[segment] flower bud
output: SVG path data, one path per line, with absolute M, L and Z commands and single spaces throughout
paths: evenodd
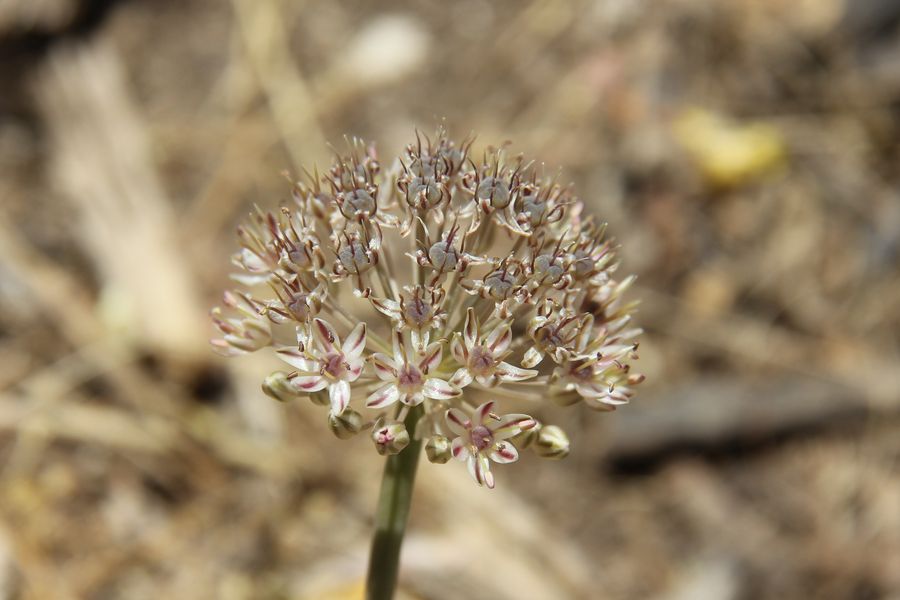
M 524 429 L 511 438 L 512 443 L 519 449 L 524 449 L 530 446 L 538 439 L 542 426 L 539 422 L 536 425 L 527 429 Z
M 425 448 L 425 452 L 428 459 L 431 463 L 442 464 L 448 462 L 451 457 L 451 444 L 449 439 L 439 434 L 428 439 Z
M 556 392 L 551 392 L 551 400 L 557 405 L 565 407 L 581 402 L 581 396 L 575 391 L 560 391 Z
M 358 433 L 362 427 L 363 421 L 362 416 L 357 411 L 347 408 L 339 415 L 330 414 L 328 418 L 328 423 L 330 428 L 334 435 L 340 439 L 347 439 Z
M 550 425 L 542 427 L 534 444 L 534 450 L 541 457 L 553 459 L 561 459 L 566 457 L 569 452 L 570 443 L 568 438 L 562 429 L 554 425 Z
M 403 450 L 410 442 L 410 437 L 408 432 L 402 423 L 392 423 L 374 428 L 372 438 L 376 446 L 378 453 L 382 455 L 388 455 L 397 454 Z
M 321 391 L 313 392 L 309 394 L 309 398 L 313 404 L 321 406 L 328 406 L 330 403 L 329 393 L 325 390 Z
M 287 373 L 280 371 L 276 371 L 265 378 L 261 386 L 264 393 L 272 398 L 281 402 L 286 402 L 298 397 L 296 390 L 290 385 Z

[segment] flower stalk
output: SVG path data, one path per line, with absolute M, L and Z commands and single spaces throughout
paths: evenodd
M 422 442 L 414 439 L 400 453 L 389 456 L 386 460 L 375 516 L 375 531 L 371 548 L 366 587 L 366 600 L 389 600 L 393 598 L 398 576 L 400 552 L 411 506 L 412 495 Z M 412 407 L 405 421 L 408 431 L 415 431 L 415 426 L 423 411 L 422 405 Z

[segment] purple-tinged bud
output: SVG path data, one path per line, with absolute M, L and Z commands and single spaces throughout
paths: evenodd
M 398 454 L 410 443 L 410 437 L 408 432 L 402 423 L 389 423 L 389 424 L 374 428 L 372 438 L 379 454 L 384 455 Z

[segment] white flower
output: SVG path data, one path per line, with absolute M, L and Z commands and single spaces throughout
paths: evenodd
M 461 388 L 467 386 L 474 380 L 486 387 L 492 387 L 504 382 L 516 382 L 525 380 L 537 375 L 538 371 L 522 369 L 502 361 L 510 353 L 509 348 L 512 341 L 512 334 L 510 325 L 507 321 L 495 327 L 486 338 L 481 337 L 478 322 L 473 309 L 468 308 L 462 339 L 457 333 L 451 344 L 451 351 L 455 359 L 462 365 L 453 376 L 450 382 Z
M 632 387 L 643 380 L 643 375 L 629 375 L 627 366 L 614 357 L 588 359 L 570 362 L 565 368 L 557 368 L 551 379 L 552 384 L 551 391 L 556 394 L 572 392 L 576 393 L 575 402 L 580 396 L 590 408 L 610 412 L 620 405 L 627 404 L 634 394 Z
M 231 356 L 253 352 L 267 346 L 271 343 L 271 331 L 268 321 L 261 317 L 259 309 L 248 295 L 240 293 L 225 292 L 224 297 L 225 305 L 241 313 L 242 317 L 224 317 L 222 311 L 217 307 L 212 310 L 212 319 L 217 329 L 223 334 L 223 338 L 211 340 L 211 344 L 218 353 L 224 356 Z
M 461 394 L 460 390 L 443 379 L 427 376 L 440 365 L 442 354 L 442 342 L 434 342 L 419 352 L 414 345 L 405 344 L 402 331 L 393 333 L 393 358 L 381 353 L 372 354 L 371 360 L 376 374 L 382 381 L 389 382 L 370 395 L 367 401 L 366 407 L 380 409 L 398 402 L 412 406 L 420 404 L 427 398 L 438 400 L 448 400 Z
M 490 460 L 501 464 L 512 463 L 518 459 L 518 452 L 514 445 L 507 440 L 522 431 L 535 427 L 537 423 L 532 417 L 522 414 L 511 414 L 499 417 L 492 413 L 494 402 L 487 402 L 475 409 L 470 419 L 461 409 L 451 408 L 446 413 L 446 422 L 451 431 L 458 436 L 452 440 L 452 454 L 456 459 L 466 462 L 470 474 L 479 485 L 485 485 L 489 488 L 494 488 L 494 479 L 490 469 Z
M 349 404 L 351 395 L 350 384 L 358 379 L 362 372 L 365 360 L 362 355 L 366 342 L 366 323 L 360 323 L 351 332 L 343 344 L 332 326 L 322 319 L 315 318 L 312 325 L 312 340 L 309 339 L 302 328 L 298 328 L 298 349 L 278 349 L 278 354 L 286 362 L 299 370 L 299 374 L 291 379 L 291 384 L 301 393 L 310 393 L 328 389 L 332 415 L 340 415 Z

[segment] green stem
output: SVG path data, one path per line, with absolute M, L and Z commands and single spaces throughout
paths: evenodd
M 398 454 L 389 456 L 386 461 L 375 518 L 375 533 L 371 549 L 369 567 L 366 586 L 366 600 L 389 600 L 393 598 L 398 575 L 400 551 L 410 509 L 412 494 L 422 441 L 411 439 L 409 445 Z M 411 409 L 405 420 L 406 427 L 412 439 L 416 424 L 424 411 L 420 405 Z

